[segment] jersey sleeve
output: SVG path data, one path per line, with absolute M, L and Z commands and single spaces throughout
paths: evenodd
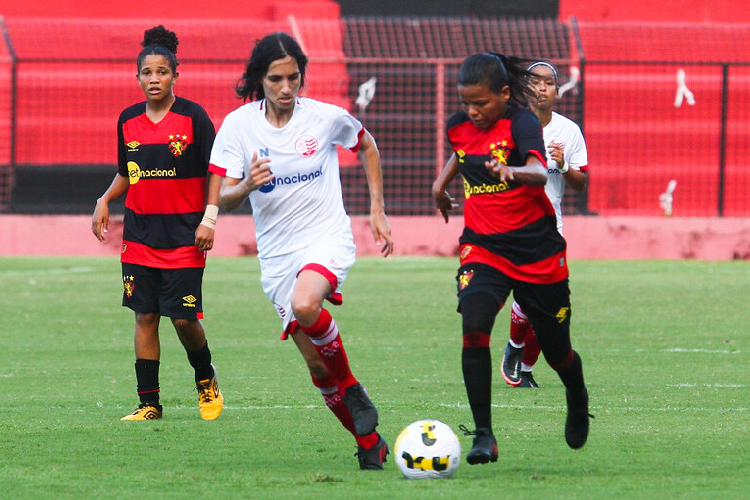
M 535 115 L 529 111 L 524 109 L 517 113 L 512 121 L 511 128 L 511 133 L 516 143 L 516 146 L 521 158 L 525 161 L 529 154 L 536 156 L 546 166 L 547 164 L 542 129 L 539 121 Z
M 581 131 L 579 127 L 575 124 L 575 131 L 571 144 L 566 146 L 565 157 L 565 162 L 572 168 L 586 172 L 588 171 L 587 148 Z
M 195 121 L 193 126 L 194 130 L 194 140 L 200 152 L 200 157 L 206 166 L 209 162 L 213 145 L 216 135 L 215 128 L 206 111 L 201 106 L 196 106 Z
M 333 118 L 331 140 L 333 144 L 340 145 L 355 152 L 359 149 L 361 136 L 364 134 L 364 128 L 360 121 L 353 117 L 349 112 L 342 108 L 334 107 L 335 110 Z
M 118 142 L 117 149 L 117 156 L 118 174 L 124 177 L 129 177 L 127 166 L 126 154 L 124 141 L 123 126 L 123 118 L 122 113 L 118 119 L 117 128 L 117 138 Z
M 239 127 L 232 115 L 228 115 L 216 135 L 211 151 L 209 163 L 209 171 L 222 177 L 229 177 L 239 179 L 244 178 L 244 169 L 245 161 Z

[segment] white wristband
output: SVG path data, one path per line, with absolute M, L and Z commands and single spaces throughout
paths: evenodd
M 203 218 L 200 224 L 205 226 L 211 229 L 215 229 L 216 222 L 218 214 L 219 207 L 215 205 L 209 204 L 206 208 Z
M 565 173 L 569 171 L 569 165 L 567 164 L 563 167 L 562 168 L 558 167 L 559 171 L 564 174 Z

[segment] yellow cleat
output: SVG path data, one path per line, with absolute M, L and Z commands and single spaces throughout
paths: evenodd
M 134 412 L 121 418 L 120 421 L 143 421 L 161 419 L 162 417 L 162 411 L 161 406 L 146 405 L 142 405 L 137 408 Z
M 212 365 L 214 372 L 214 376 L 210 379 L 199 381 L 196 388 L 199 394 L 199 407 L 200 415 L 203 420 L 214 420 L 218 418 L 222 411 L 224 402 L 222 394 L 218 386 L 216 372 L 216 368 Z

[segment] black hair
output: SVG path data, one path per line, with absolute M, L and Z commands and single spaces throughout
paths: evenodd
M 458 73 L 458 84 L 464 86 L 471 85 L 486 84 L 492 93 L 499 93 L 505 85 L 509 85 L 511 92 L 510 103 L 528 108 L 530 102 L 533 102 L 536 98 L 533 91 L 528 84 L 528 80 L 531 74 L 526 68 L 528 61 L 516 57 L 490 52 L 473 54 L 464 60 Z
M 236 86 L 237 97 L 246 101 L 265 98 L 262 81 L 272 62 L 290 55 L 297 63 L 300 74 L 300 89 L 304 86 L 305 71 L 308 60 L 301 48 L 294 38 L 284 32 L 276 32 L 256 41 L 251 55 L 246 65 L 245 71 Z
M 144 47 L 138 56 L 137 63 L 139 72 L 144 59 L 148 55 L 160 55 L 166 58 L 171 68 L 173 73 L 177 74 L 177 69 L 178 63 L 176 57 L 177 49 L 179 42 L 177 36 L 174 32 L 167 30 L 163 25 L 159 25 L 145 31 L 143 40 L 140 44 Z

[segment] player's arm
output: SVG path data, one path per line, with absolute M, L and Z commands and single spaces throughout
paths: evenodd
M 501 182 L 510 181 L 514 181 L 523 184 L 535 186 L 545 186 L 547 179 L 547 170 L 545 166 L 535 154 L 529 153 L 526 158 L 526 162 L 524 166 L 510 166 L 501 164 L 495 159 L 485 162 L 485 166 L 488 170 L 499 178 Z
M 130 183 L 128 178 L 123 176 L 118 173 L 115 176 L 111 184 L 105 192 L 97 201 L 92 220 L 92 231 L 99 241 L 105 241 L 108 229 L 109 213 L 109 202 L 119 198 L 125 194 L 128 190 Z
M 195 245 L 202 250 L 210 250 L 213 246 L 215 231 L 215 227 L 218 215 L 220 199 L 220 191 L 222 180 L 217 174 L 209 173 L 209 177 L 206 208 L 201 222 L 196 229 L 195 236 Z
M 551 158 L 556 162 L 566 184 L 576 191 L 583 191 L 587 186 L 587 173 L 584 171 L 572 168 L 565 162 L 564 146 L 563 146 L 558 142 L 553 142 L 547 147 Z
M 257 153 L 254 153 L 249 170 L 249 175 L 242 179 L 228 177 L 224 177 L 221 183 L 220 192 L 220 202 L 222 207 L 227 211 L 232 211 L 239 207 L 252 191 L 258 189 L 266 183 L 272 181 L 274 178 L 269 166 L 270 158 L 258 158 Z
M 446 163 L 443 169 L 434 182 L 432 186 L 432 195 L 438 209 L 444 218 L 446 224 L 449 219 L 449 212 L 459 206 L 453 197 L 448 193 L 447 188 L 450 183 L 459 173 L 459 162 L 454 152 Z
M 376 142 L 370 133 L 364 128 L 359 147 L 360 157 L 364 167 L 370 195 L 370 227 L 376 242 L 379 246 L 383 240 L 385 243 L 381 249 L 381 252 L 385 258 L 393 252 L 393 241 L 391 233 L 391 228 L 385 214 L 383 191 L 382 171 L 379 151 Z

